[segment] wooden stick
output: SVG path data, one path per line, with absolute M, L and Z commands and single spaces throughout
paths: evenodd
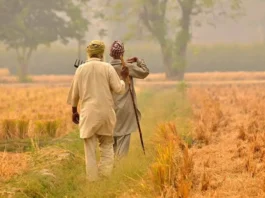
M 137 108 L 135 102 L 133 92 L 131 86 L 131 80 L 129 76 L 128 75 L 127 82 L 128 80 L 129 89 L 133 104 L 135 114 L 138 128 L 141 144 L 144 154 L 145 154 L 145 148 L 143 139 L 142 132 L 140 124 L 139 119 L 137 112 Z M 124 60 L 122 55 L 120 58 L 120 59 L 122 63 L 122 66 L 123 68 L 126 67 L 125 61 Z

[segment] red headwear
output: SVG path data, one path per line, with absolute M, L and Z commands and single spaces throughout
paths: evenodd
M 119 58 L 124 52 L 124 46 L 122 42 L 120 41 L 114 41 L 110 49 L 110 56 L 114 58 Z

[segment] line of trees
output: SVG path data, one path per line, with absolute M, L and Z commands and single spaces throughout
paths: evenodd
M 214 25 L 215 17 L 235 17 L 240 13 L 242 4 L 241 0 L 232 0 L 228 1 L 224 0 L 132 0 L 128 1 L 120 0 L 107 0 L 100 6 L 105 5 L 103 10 L 99 8 L 94 17 L 105 23 L 111 23 L 115 22 L 119 26 L 124 26 L 128 33 L 123 35 L 125 39 L 141 39 L 150 38 L 155 40 L 159 44 L 167 78 L 174 78 L 179 80 L 183 79 L 186 66 L 186 58 L 187 48 L 192 36 L 192 31 L 191 27 L 195 25 L 199 26 L 205 23 L 210 23 Z M 91 20 L 84 16 L 83 6 L 87 6 L 89 2 L 93 2 L 93 0 L 36 0 L 32 1 L 24 0 L 0 0 L 0 39 L 8 48 L 16 51 L 18 63 L 18 74 L 21 81 L 27 81 L 29 60 L 33 52 L 37 50 L 40 45 L 49 45 L 53 42 L 58 40 L 66 44 L 71 39 L 76 39 L 78 42 L 79 50 L 89 26 Z M 98 33 L 101 38 L 107 36 L 107 31 L 103 28 Z M 213 19 L 209 22 L 209 17 Z
M 17 68 L 19 79 L 23 82 L 28 80 L 28 65 L 33 52 L 37 50 L 40 45 L 45 45 L 49 46 L 52 42 L 59 40 L 64 44 L 68 43 L 70 39 L 75 39 L 80 42 L 87 31 L 89 22 L 87 18 L 83 17 L 81 9 L 89 0 L 84 0 L 77 2 L 70 0 L 36 0 L 32 1 L 24 0 L 0 0 L 0 39 L 7 47 L 7 49 L 12 49 L 16 51 L 16 56 L 18 63 L 18 68 Z
M 153 39 L 157 41 L 160 46 L 163 63 L 166 73 L 167 78 L 172 78 L 180 80 L 183 79 L 186 66 L 186 61 L 187 47 L 192 37 L 192 26 L 201 26 L 204 24 L 215 25 L 215 20 L 218 18 L 235 18 L 242 15 L 242 4 L 241 0 L 231 0 L 227 1 L 223 0 L 136 0 L 126 1 L 112 0 L 113 7 L 111 20 L 116 19 L 121 24 L 125 25 L 124 21 L 127 20 L 128 27 L 128 35 L 133 38 L 137 35 L 141 38 L 151 37 Z

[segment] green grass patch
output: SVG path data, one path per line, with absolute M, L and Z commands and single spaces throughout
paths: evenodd
M 116 163 L 113 174 L 111 178 L 99 181 L 95 183 L 87 183 L 85 176 L 85 166 L 83 142 L 79 137 L 78 131 L 75 131 L 56 144 L 43 149 L 34 148 L 32 152 L 32 167 L 27 173 L 4 184 L 11 189 L 20 189 L 15 193 L 16 197 L 23 198 L 36 197 L 34 198 L 49 197 L 65 197 L 69 198 L 71 197 L 108 198 L 117 197 L 130 189 L 134 189 L 136 192 L 142 190 L 139 186 L 139 181 L 147 176 L 149 165 L 155 160 L 155 146 L 152 141 L 155 134 L 157 125 L 165 121 L 169 121 L 179 117 L 183 118 L 189 115 L 184 113 L 188 108 L 188 104 L 177 89 L 152 89 L 144 91 L 138 95 L 138 101 L 142 114 L 142 120 L 141 124 L 146 148 L 146 157 L 142 151 L 138 132 L 133 133 L 132 138 L 130 151 L 128 157 Z M 183 127 L 180 131 L 184 134 L 188 127 Z

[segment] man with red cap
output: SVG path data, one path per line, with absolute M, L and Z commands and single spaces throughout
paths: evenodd
M 114 145 L 113 135 L 116 119 L 112 94 L 112 92 L 116 94 L 123 94 L 125 90 L 125 81 L 128 75 L 128 69 L 123 69 L 120 75 L 117 75 L 116 71 L 110 64 L 103 61 L 103 55 L 105 50 L 105 46 L 104 42 L 97 40 L 93 40 L 87 47 L 87 60 L 84 64 L 80 65 L 76 71 L 69 93 L 67 103 L 72 105 L 72 120 L 75 124 L 79 124 L 80 132 L 80 138 L 84 140 L 84 145 L 87 179 L 92 182 L 102 178 L 110 176 L 114 165 L 114 158 L 113 143 Z M 99 163 L 97 161 L 96 150 L 98 141 L 99 143 L 100 154 L 101 152 Z M 78 103 L 80 107 L 80 116 L 77 110 Z
M 117 158 L 120 158 L 128 154 L 130 143 L 130 139 L 131 133 L 137 131 L 137 122 L 133 105 L 133 102 L 130 93 L 128 82 L 124 82 L 126 83 L 125 89 L 125 93 L 121 95 L 113 94 L 113 96 L 115 107 L 115 111 L 117 119 L 116 125 L 114 131 L 114 151 Z M 137 108 L 136 96 L 134 87 L 133 78 L 144 79 L 149 75 L 149 70 L 143 60 L 136 57 L 132 57 L 134 58 L 129 58 L 126 62 L 126 66 L 129 71 L 129 76 L 131 80 L 131 84 L 130 85 L 134 95 L 135 102 Z M 120 41 L 114 41 L 111 47 L 110 52 L 110 56 L 113 58 L 110 63 L 115 69 L 118 75 L 121 73 L 122 67 L 122 63 L 120 57 L 124 55 L 124 44 Z M 141 118 L 141 114 L 138 108 L 137 109 L 139 119 Z

